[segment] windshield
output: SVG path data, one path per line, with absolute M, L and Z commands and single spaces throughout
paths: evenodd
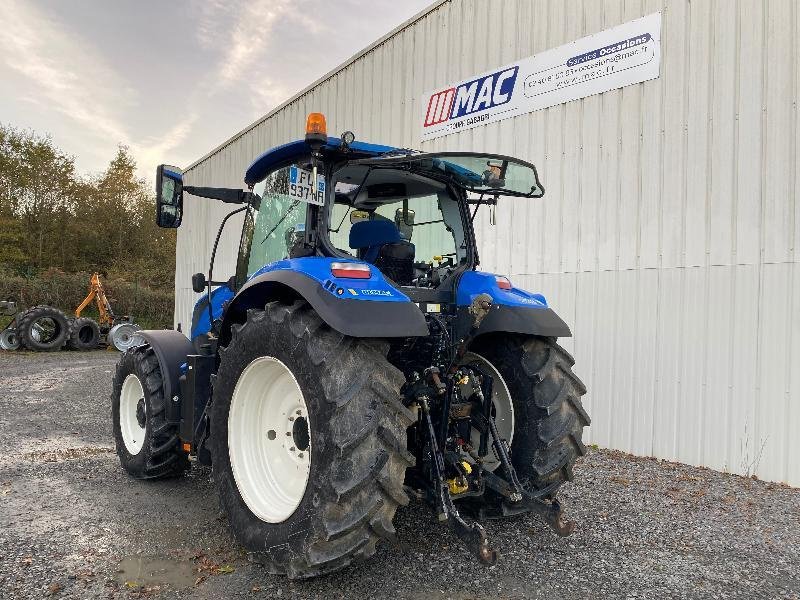
M 329 238 L 334 247 L 341 253 L 372 262 L 387 276 L 402 285 L 419 285 L 430 286 L 467 260 L 467 255 L 462 218 L 457 200 L 452 197 L 445 184 L 398 169 L 378 169 L 351 163 L 334 174 L 335 203 L 329 207 Z
M 538 198 L 543 196 L 544 192 L 535 165 L 507 156 L 478 153 L 451 152 L 451 153 L 426 153 L 362 160 L 358 164 L 371 165 L 379 168 L 388 167 L 398 168 L 402 166 L 414 172 L 449 181 L 472 192 L 489 195 L 505 195 Z
M 271 172 L 254 190 L 262 197 L 259 207 L 251 207 L 245 223 L 240 254 L 239 276 L 247 278 L 264 266 L 276 261 L 301 255 L 303 251 L 303 243 L 307 208 L 310 202 L 309 195 L 313 193 L 310 185 L 300 185 L 292 182 L 301 180 L 307 172 L 295 165 L 291 165 Z

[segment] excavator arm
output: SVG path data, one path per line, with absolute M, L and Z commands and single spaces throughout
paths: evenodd
M 87 296 L 75 310 L 75 317 L 79 318 L 83 310 L 95 299 L 98 308 L 100 325 L 106 327 L 112 327 L 114 322 L 115 317 L 109 301 L 107 298 L 98 273 L 94 273 L 90 278 L 89 292 Z

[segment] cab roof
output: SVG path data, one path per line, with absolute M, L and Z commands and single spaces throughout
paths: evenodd
M 246 170 L 244 181 L 249 186 L 263 181 L 270 172 L 295 160 L 308 155 L 312 151 L 305 140 L 301 139 L 284 144 L 271 149 L 257 157 Z M 322 152 L 328 154 L 338 153 L 349 158 L 358 159 L 374 157 L 398 150 L 394 147 L 355 141 L 349 145 L 346 151 L 342 149 L 342 141 L 338 138 L 328 136 L 327 143 L 322 147 Z

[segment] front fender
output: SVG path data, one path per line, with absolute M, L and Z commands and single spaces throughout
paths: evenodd
M 180 422 L 180 408 L 179 403 L 174 402 L 173 398 L 179 395 L 180 391 L 179 379 L 181 365 L 186 362 L 187 355 L 196 353 L 192 345 L 183 333 L 172 330 L 141 330 L 136 332 L 136 336 L 142 339 L 151 346 L 158 360 L 162 376 L 162 384 L 166 406 L 166 419 L 171 422 Z
M 279 261 L 257 272 L 239 291 L 226 310 L 220 341 L 226 345 L 230 338 L 230 326 L 235 322 L 241 322 L 249 308 L 262 309 L 267 302 L 276 299 L 288 299 L 298 296 L 306 300 L 329 326 L 343 334 L 353 337 L 372 337 L 376 338 L 426 336 L 429 332 L 424 316 L 416 304 L 386 281 L 377 269 L 373 268 L 370 279 L 347 279 L 332 277 L 329 263 L 343 260 L 318 257 L 308 257 Z

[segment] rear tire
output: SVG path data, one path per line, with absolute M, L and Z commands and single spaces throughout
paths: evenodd
M 135 479 L 151 479 L 178 476 L 190 467 L 187 454 L 180 448 L 177 426 L 167 422 L 165 416 L 166 403 L 163 390 L 163 379 L 158 359 L 150 346 L 146 344 L 131 349 L 124 353 L 118 362 L 113 382 L 112 401 L 113 432 L 117 454 L 124 469 Z
M 82 317 L 73 320 L 71 324 L 71 330 L 67 345 L 69 349 L 86 351 L 96 349 L 100 341 L 100 328 L 98 323 L 92 319 L 87 317 Z
M 65 314 L 58 309 L 44 305 L 31 308 L 18 319 L 17 334 L 23 347 L 30 350 L 42 352 L 58 351 L 65 346 L 70 333 L 70 324 Z
M 572 371 L 574 358 L 551 338 L 504 334 L 480 339 L 473 351 L 490 361 L 501 374 L 511 394 L 514 410 L 514 432 L 511 444 L 511 461 L 524 488 L 535 496 L 545 499 L 553 499 L 562 484 L 573 479 L 573 467 L 577 459 L 587 452 L 582 440 L 583 428 L 591 423 L 580 399 L 586 392 L 585 386 Z M 501 499 L 497 494 L 487 492 L 480 503 L 483 517 L 498 516 Z
M 405 448 L 406 430 L 415 416 L 401 403 L 400 388 L 405 378 L 385 359 L 389 344 L 347 337 L 328 327 L 306 303 L 299 301 L 291 305 L 271 301 L 263 311 L 250 309 L 245 323 L 233 326 L 231 343 L 223 350 L 213 392 L 210 446 L 215 482 L 237 540 L 272 572 L 302 579 L 341 569 L 353 561 L 374 555 L 378 540 L 395 537 L 392 522 L 397 506 L 409 502 L 403 487 L 405 471 L 415 461 Z M 305 484 L 291 494 L 292 505 L 277 514 L 257 516 L 260 506 L 253 496 L 273 494 L 269 478 L 244 480 L 241 467 L 242 450 L 250 447 L 264 456 L 273 472 L 281 472 L 281 457 L 296 438 L 291 425 L 286 423 L 286 431 L 273 429 L 274 415 L 281 412 L 282 401 L 274 388 L 291 380 L 289 394 L 301 394 L 300 405 L 307 407 L 307 435 L 301 443 L 310 455 Z M 254 387 L 248 373 L 262 361 L 278 364 L 281 380 Z M 260 412 L 254 412 L 255 429 L 266 429 L 258 441 L 238 413 L 246 403 L 255 404 Z M 261 493 L 253 494 L 253 485 L 262 485 Z M 237 433 L 250 432 L 245 440 Z

